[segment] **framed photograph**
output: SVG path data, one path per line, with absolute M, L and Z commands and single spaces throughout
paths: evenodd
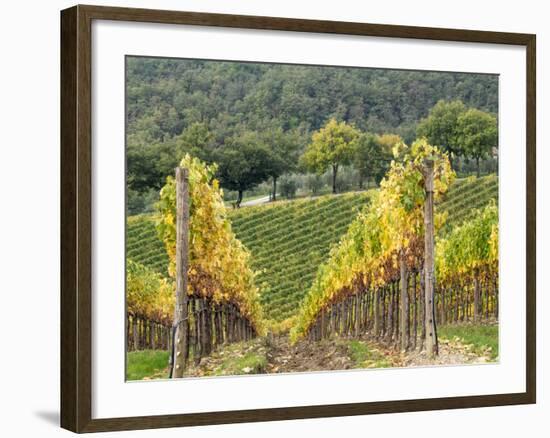
M 61 427 L 77 432 L 88 432 L 263 421 L 535 403 L 536 364 L 535 337 L 535 164 L 535 35 L 358 23 L 86 6 L 76 6 L 61 12 Z

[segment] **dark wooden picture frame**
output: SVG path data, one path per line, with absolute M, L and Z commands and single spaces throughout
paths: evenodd
M 536 35 L 525 34 L 310 20 L 281 18 L 88 6 L 79 5 L 61 12 L 61 426 L 75 432 L 90 432 L 297 419 L 507 405 L 528 404 L 536 402 L 536 210 L 536 117 Z M 526 204 L 526 392 L 518 393 L 374 402 L 170 415 L 92 419 L 92 253 L 92 171 L 91 138 L 92 131 L 91 50 L 92 39 L 91 30 L 92 20 L 107 20 L 289 31 L 465 42 L 526 46 L 526 144 L 527 184 Z

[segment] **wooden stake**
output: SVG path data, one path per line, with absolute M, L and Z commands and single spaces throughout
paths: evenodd
M 409 347 L 409 338 L 410 334 L 409 329 L 409 307 L 408 284 L 408 275 L 404 251 L 401 249 L 400 256 L 400 281 L 401 303 L 400 326 L 401 346 L 401 350 L 407 351 Z
M 189 330 L 188 311 L 187 276 L 189 260 L 188 261 L 189 247 L 189 201 L 188 170 L 180 167 L 176 168 L 176 302 L 174 320 L 176 326 L 174 343 L 175 345 L 172 378 L 181 378 L 187 366 L 189 354 L 189 344 L 188 340 Z
M 434 164 L 433 160 L 426 160 L 424 163 L 424 177 L 426 197 L 425 202 L 424 220 L 425 234 L 425 253 L 424 264 L 425 286 L 425 313 L 426 335 L 426 352 L 430 358 L 438 354 L 438 345 L 435 321 L 434 290 L 434 241 L 433 202 L 434 180 Z

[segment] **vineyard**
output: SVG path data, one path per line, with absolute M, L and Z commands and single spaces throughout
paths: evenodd
M 445 224 L 439 232 L 442 235 L 447 233 L 456 226 L 474 217 L 478 210 L 486 206 L 492 201 L 498 202 L 498 177 L 493 174 L 480 178 L 472 177 L 456 180 L 442 200 L 436 207 L 437 211 L 447 214 L 447 219 Z
M 455 179 L 448 158 L 422 140 L 414 143 L 401 162 L 393 162 L 377 196 L 355 220 L 337 246 L 333 248 L 328 261 L 319 268 L 316 278 L 301 306 L 298 321 L 290 334 L 293 341 L 306 337 L 312 342 L 335 336 L 360 336 L 367 332 L 375 339 L 399 346 L 404 351 L 417 348 L 417 342 L 431 356 L 438 354 L 437 323 L 473 319 L 477 324 L 484 316 L 498 318 L 498 209 L 493 201 L 482 210 L 472 212 L 472 219 L 453 229 L 446 237 L 439 239 L 435 249 L 434 229 L 442 228 L 448 213 L 445 209 L 433 216 L 433 200 L 443 199 Z M 457 193 L 462 193 L 460 185 Z
M 295 314 L 301 301 L 310 285 L 320 264 L 327 258 L 331 246 L 337 243 L 361 208 L 368 203 L 370 196 L 368 192 L 346 194 L 335 196 L 324 196 L 314 199 L 280 202 L 270 205 L 233 210 L 229 215 L 237 236 L 252 253 L 252 268 L 258 272 L 257 281 L 262 287 L 261 301 L 266 317 L 277 321 L 281 321 Z
M 293 201 L 280 201 L 273 204 L 229 210 L 228 215 L 236 236 L 252 254 L 251 267 L 258 272 L 257 284 L 263 286 L 260 298 L 266 318 L 281 321 L 297 313 L 299 303 L 309 288 L 319 265 L 328 258 L 330 247 L 339 241 L 361 208 L 368 203 L 372 192 L 357 192 L 334 196 L 330 195 Z M 492 200 L 498 200 L 498 180 L 495 174 L 479 178 L 473 177 L 456 180 L 436 207 L 436 211 L 448 213 L 447 222 L 439 232 L 441 236 L 474 215 L 477 210 L 486 206 Z M 133 261 L 141 264 L 156 272 L 167 276 L 168 258 L 165 247 L 156 230 L 157 215 L 150 214 L 129 217 L 127 223 L 127 257 Z
M 168 276 L 168 256 L 164 245 L 158 234 L 156 227 L 157 216 L 153 215 L 140 215 L 136 216 L 130 216 L 127 220 L 127 231 L 126 236 L 127 240 L 126 244 L 127 258 L 137 263 L 139 263 L 164 276 Z
M 190 242 L 186 307 L 187 351 L 184 359 L 195 367 L 224 345 L 246 342 L 264 334 L 278 323 L 290 329 L 292 342 L 345 338 L 362 339 L 366 333 L 376 342 L 412 350 L 423 347 L 426 340 L 426 308 L 423 277 L 422 212 L 416 199 L 398 200 L 396 188 L 405 185 L 409 169 L 401 168 L 389 173 L 381 189 L 274 203 L 226 211 L 220 191 L 212 177 L 214 170 L 187 156 L 185 164 L 189 170 L 190 209 L 189 234 Z M 498 178 L 493 175 L 455 180 L 441 162 L 437 182 L 438 191 L 435 198 L 436 252 L 435 267 L 438 279 L 434 295 L 434 324 L 465 324 L 497 321 L 498 315 L 498 207 Z M 173 347 L 176 280 L 176 185 L 173 178 L 167 179 L 156 214 L 129 217 L 127 223 L 127 351 L 150 350 L 168 350 Z
M 166 279 L 151 269 L 129 260 L 127 267 L 127 344 L 132 345 L 134 349 L 173 346 L 172 364 L 177 377 L 181 377 L 191 357 L 198 363 L 219 344 L 245 341 L 263 333 L 263 320 L 258 290 L 254 282 L 254 274 L 249 265 L 250 254 L 235 237 L 226 215 L 221 193 L 213 176 L 216 170 L 215 166 L 208 166 L 187 154 L 180 165 L 187 172 L 184 197 L 187 210 L 181 210 L 180 193 L 181 184 L 170 177 L 160 193 L 159 216 L 156 222 L 157 231 L 165 247 L 168 260 L 168 274 L 172 280 Z M 184 227 L 186 236 L 185 266 L 181 264 L 182 257 L 177 257 L 177 252 L 183 250 L 176 240 L 181 237 L 180 227 Z M 182 223 L 182 213 L 188 219 Z M 178 274 L 183 270 L 185 275 Z M 167 330 L 168 323 L 172 328 Z

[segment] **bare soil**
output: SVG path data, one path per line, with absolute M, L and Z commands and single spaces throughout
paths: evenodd
M 203 358 L 198 366 L 192 363 L 186 375 L 197 377 L 204 376 L 275 373 L 287 373 L 389 367 L 404 367 L 477 364 L 492 362 L 490 350 L 475 353 L 473 346 L 465 344 L 458 338 L 450 340 L 440 339 L 439 346 L 439 355 L 434 358 L 427 357 L 426 352 L 418 349 L 402 352 L 392 344 L 376 342 L 366 337 L 360 339 L 346 338 L 338 338 L 316 342 L 302 341 L 292 345 L 286 335 L 275 336 L 270 335 L 245 343 L 233 344 L 220 348 L 207 357 Z M 160 373 L 146 379 L 166 378 L 167 369 Z

